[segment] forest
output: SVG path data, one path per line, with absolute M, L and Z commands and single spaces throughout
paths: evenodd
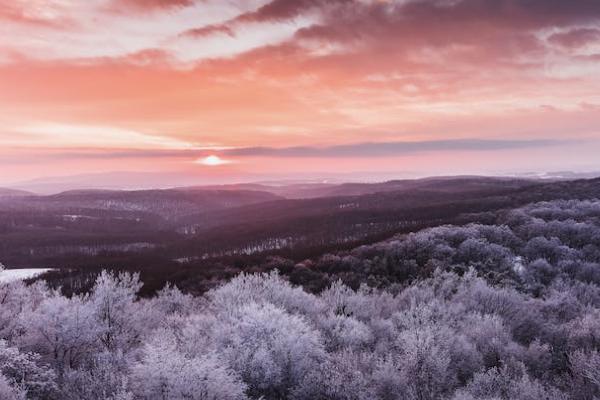
M 96 275 L 89 290 L 68 293 L 41 280 L 0 285 L 0 399 L 78 399 L 131 400 L 319 399 L 510 400 L 558 399 L 595 400 L 600 394 L 600 200 L 569 200 L 537 201 L 514 208 L 464 215 L 464 224 L 442 225 L 396 236 L 385 240 L 296 262 L 276 256 L 227 280 L 218 281 L 200 295 L 172 285 L 142 296 L 143 284 L 138 273 L 105 271 Z
M 169 281 L 188 293 L 199 295 L 242 272 L 267 272 L 277 267 L 285 276 L 299 263 L 312 264 L 326 254 L 337 253 L 388 240 L 393 237 L 443 225 L 492 224 L 497 213 L 541 201 L 594 199 L 600 197 L 600 179 L 553 181 L 469 176 L 392 181 L 372 184 L 306 185 L 271 186 L 255 185 L 180 188 L 163 190 L 121 191 L 74 191 L 48 196 L 25 194 L 0 198 L 0 260 L 9 268 L 53 268 L 55 272 L 44 277 L 52 288 L 62 287 L 64 294 L 83 293 L 90 290 L 96 277 L 103 269 L 124 272 L 139 273 L 144 285 L 139 293 L 143 296 L 152 295 Z M 296 273 L 297 285 L 309 278 L 316 286 L 307 290 L 321 290 L 335 279 L 329 271 L 320 282 L 312 273 L 300 272 Z M 346 281 L 354 288 L 363 281 L 359 273 L 355 282 Z

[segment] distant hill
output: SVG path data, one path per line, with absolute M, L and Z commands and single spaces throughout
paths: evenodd
M 280 197 L 268 192 L 264 192 L 244 190 L 235 191 L 231 190 L 183 190 L 168 189 L 164 190 L 139 190 L 135 191 L 107 190 L 75 190 L 47 196 L 29 196 L 23 195 L 19 202 L 8 204 L 14 209 L 31 209 L 41 211 L 63 212 L 67 214 L 83 210 L 97 210 L 146 213 L 154 214 L 166 219 L 197 213 L 201 213 L 282 199 Z
M 34 194 L 33 193 L 21 190 L 12 189 L 4 188 L 0 188 L 0 197 L 14 197 L 31 196 Z
M 216 185 L 178 188 L 183 191 L 194 190 L 254 190 L 268 192 L 289 199 L 308 199 L 332 197 L 358 196 L 377 193 L 413 190 L 429 190 L 453 192 L 460 192 L 478 190 L 490 187 L 516 188 L 531 184 L 535 180 L 526 178 L 466 176 L 451 176 L 449 177 L 437 177 L 418 179 L 394 180 L 375 183 L 343 183 L 339 184 L 329 183 L 271 184 L 250 183 L 227 185 Z
M 212 183 L 215 181 L 210 176 L 195 174 L 190 174 L 175 172 L 143 172 L 115 171 L 113 172 L 89 173 L 64 176 L 53 176 L 38 178 L 17 183 L 10 186 L 20 189 L 46 195 L 72 190 L 104 189 L 109 190 L 139 190 L 166 189 L 179 186 L 188 186 L 197 185 L 198 181 Z
M 273 254 L 300 260 L 327 252 L 383 240 L 399 233 L 413 232 L 425 227 L 483 221 L 498 210 L 515 208 L 533 202 L 560 199 L 600 199 L 600 179 L 569 181 L 556 181 L 462 176 L 385 182 L 381 183 L 317 184 L 277 186 L 254 184 L 155 190 L 120 191 L 110 190 L 76 190 L 49 196 L 0 197 L 0 259 L 17 267 L 69 267 L 87 265 L 116 265 L 134 268 L 158 268 L 161 278 L 169 268 L 176 272 L 183 264 L 200 268 L 217 259 L 231 263 L 230 257 L 243 257 L 235 261 L 243 265 Z M 315 196 L 304 198 L 283 198 L 284 189 L 287 195 Z
M 215 185 L 184 187 L 177 189 L 185 191 L 202 190 L 231 190 L 236 191 L 243 190 L 262 191 L 271 193 L 285 198 L 292 199 L 310 198 L 321 197 L 326 197 L 330 196 L 328 191 L 341 186 L 338 184 L 318 183 L 286 184 L 288 183 L 276 184 L 248 183 L 243 183 L 239 184 Z
M 300 219 L 303 224 L 312 217 L 321 224 L 328 219 L 342 216 L 350 226 L 356 221 L 350 216 L 368 214 L 367 220 L 381 223 L 389 221 L 389 213 L 405 212 L 414 213 L 415 209 L 459 202 L 466 199 L 475 200 L 513 193 L 523 189 L 543 184 L 534 181 L 508 178 L 470 177 L 443 178 L 397 181 L 372 184 L 343 184 L 319 189 L 313 188 L 308 192 L 314 195 L 306 198 L 294 198 L 264 203 L 256 203 L 230 209 L 219 210 L 208 214 L 186 215 L 179 223 L 201 224 L 204 231 L 214 226 L 253 224 L 265 225 L 264 222 L 285 221 L 282 225 L 297 226 L 293 219 Z M 382 214 L 375 218 L 373 212 Z
M 356 243 L 389 236 L 396 232 L 406 232 L 425 227 L 467 221 L 482 213 L 521 206 L 533 202 L 560 199 L 587 199 L 600 198 L 600 179 L 571 181 L 547 182 L 505 178 L 462 177 L 458 178 L 436 178 L 413 181 L 384 183 L 382 189 L 397 189 L 359 195 L 280 200 L 195 215 L 189 215 L 176 221 L 179 231 L 191 232 L 188 243 L 178 243 L 177 247 L 183 252 L 189 254 L 218 249 L 230 249 L 237 254 L 250 253 L 283 247 L 289 248 L 295 254 L 300 254 L 303 248 L 320 248 L 340 246 L 350 242 Z M 358 186 L 359 189 L 380 190 L 382 185 Z M 339 185 L 345 189 L 356 189 L 351 185 Z

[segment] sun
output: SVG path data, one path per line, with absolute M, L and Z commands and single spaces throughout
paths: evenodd
M 218 166 L 231 163 L 229 162 L 231 161 L 224 160 L 219 157 L 220 156 L 214 155 L 210 155 L 206 157 L 197 161 L 197 163 L 199 163 L 206 166 Z

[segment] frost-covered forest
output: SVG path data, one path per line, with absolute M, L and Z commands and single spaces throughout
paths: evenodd
M 17 281 L 0 285 L 0 399 L 130 400 L 312 399 L 516 400 L 557 399 L 594 400 L 600 396 L 600 201 L 569 200 L 532 204 L 526 207 L 477 216 L 484 223 L 437 227 L 338 254 L 331 254 L 291 266 L 281 261 L 281 273 L 242 274 L 196 298 L 169 285 L 151 297 L 137 297 L 142 285 L 137 274 L 102 272 L 89 293 L 68 297 L 39 281 L 30 285 Z

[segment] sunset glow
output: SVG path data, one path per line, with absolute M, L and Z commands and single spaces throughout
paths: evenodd
M 218 166 L 231 163 L 230 162 L 230 161 L 223 160 L 219 157 L 214 155 L 210 155 L 200 160 L 199 161 L 200 164 L 208 166 Z
M 0 0 L 0 184 L 10 184 L 41 177 L 120 171 L 177 172 L 200 183 L 210 178 L 202 167 L 230 164 L 226 172 L 210 169 L 219 179 L 232 181 L 277 178 L 284 176 L 358 176 L 376 179 L 390 176 L 474 173 L 510 173 L 567 170 L 600 170 L 600 2 L 593 0 L 548 1 L 544 0 L 312 0 L 200 0 Z

